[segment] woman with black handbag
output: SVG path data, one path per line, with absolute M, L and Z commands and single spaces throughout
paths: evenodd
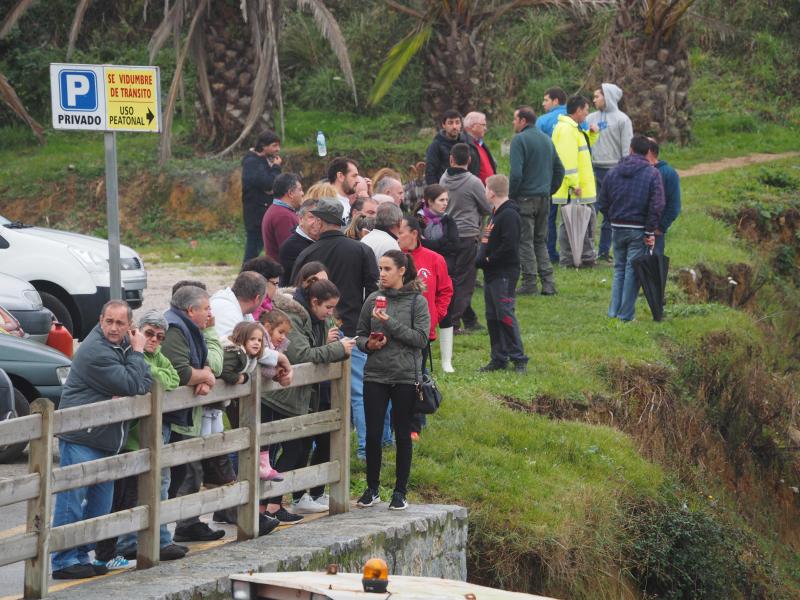
M 396 481 L 389 509 L 400 510 L 407 508 L 406 493 L 412 458 L 411 424 L 419 396 L 418 389 L 422 380 L 421 365 L 422 350 L 427 346 L 430 326 L 430 316 L 412 257 L 397 250 L 389 250 L 379 260 L 379 289 L 368 297 L 361 311 L 357 328 L 357 346 L 368 355 L 364 371 L 364 400 L 366 427 L 367 488 L 357 502 L 358 506 L 368 507 L 380 501 L 379 489 L 382 454 L 381 440 L 388 401 L 392 401 L 392 420 L 396 436 Z

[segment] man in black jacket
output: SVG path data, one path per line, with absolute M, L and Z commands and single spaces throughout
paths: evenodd
M 144 359 L 145 336 L 132 327 L 132 312 L 126 302 L 112 299 L 103 306 L 99 323 L 81 344 L 75 355 L 60 403 L 60 409 L 86 405 L 115 398 L 145 394 L 150 390 L 152 379 L 150 369 Z M 124 444 L 128 429 L 127 421 L 59 434 L 60 466 L 64 467 L 116 455 Z M 59 493 L 56 497 L 53 528 L 108 514 L 112 506 L 114 482 L 108 481 Z M 87 546 L 82 546 L 52 553 L 53 579 L 81 579 L 108 573 L 107 566 L 90 564 Z
M 450 165 L 450 153 L 453 146 L 458 143 L 464 143 L 468 145 L 470 150 L 470 160 L 468 170 L 477 177 L 480 170 L 480 157 L 474 141 L 471 136 L 462 130 L 462 118 L 460 113 L 451 108 L 443 113 L 440 123 L 441 128 L 427 149 L 425 163 L 426 167 L 425 176 L 426 185 L 439 183 L 442 175 Z
M 246 234 L 246 240 L 243 263 L 259 255 L 263 248 L 263 242 L 261 228 L 264 215 L 273 198 L 272 190 L 274 179 L 281 173 L 280 140 L 274 131 L 266 131 L 258 137 L 254 146 L 248 150 L 242 161 L 242 172 L 241 176 L 242 186 L 243 217 Z
M 518 207 L 508 199 L 509 181 L 504 175 L 495 175 L 488 178 L 486 184 L 486 196 L 493 208 L 493 213 L 482 239 L 476 265 L 484 270 L 484 292 L 487 324 L 491 347 L 491 361 L 479 371 L 484 372 L 504 370 L 511 359 L 517 373 L 526 373 L 528 358 L 525 354 L 519 326 L 515 314 L 515 289 L 520 270 L 519 248 L 521 229 L 521 219 Z
M 280 286 L 288 286 L 292 285 L 291 277 L 295 262 L 300 253 L 319 239 L 320 229 L 322 225 L 322 221 L 310 212 L 318 206 L 318 199 L 308 199 L 302 203 L 298 212 L 299 223 L 292 234 L 284 241 L 279 250 L 279 261 L 284 270 L 280 280 Z

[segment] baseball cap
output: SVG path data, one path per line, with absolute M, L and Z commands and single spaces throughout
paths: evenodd
M 344 223 L 342 218 L 344 210 L 342 205 L 338 199 L 326 198 L 321 198 L 316 208 L 312 209 L 310 212 L 324 221 L 331 224 L 342 226 Z

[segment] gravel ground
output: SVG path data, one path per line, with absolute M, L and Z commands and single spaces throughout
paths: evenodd
M 232 285 L 238 272 L 238 268 L 230 266 L 197 266 L 177 264 L 146 265 L 148 280 L 148 284 L 144 294 L 143 307 L 134 311 L 134 322 L 141 314 L 150 309 L 166 310 L 169 306 L 172 286 L 177 282 L 185 279 L 203 281 L 211 295 L 218 290 Z

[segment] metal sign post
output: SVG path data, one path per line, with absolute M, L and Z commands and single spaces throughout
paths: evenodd
M 122 299 L 122 286 L 120 264 L 120 237 L 119 218 L 117 157 L 116 148 L 116 132 L 104 132 L 105 162 L 105 174 L 109 253 L 110 287 L 110 300 Z
M 104 131 L 105 181 L 106 186 L 110 289 L 110 299 L 123 299 L 120 253 L 120 229 L 116 140 L 116 131 L 126 131 L 159 133 L 161 129 L 160 90 L 160 75 L 158 66 L 129 66 L 62 64 L 51 63 L 50 68 L 52 119 L 53 129 Z

